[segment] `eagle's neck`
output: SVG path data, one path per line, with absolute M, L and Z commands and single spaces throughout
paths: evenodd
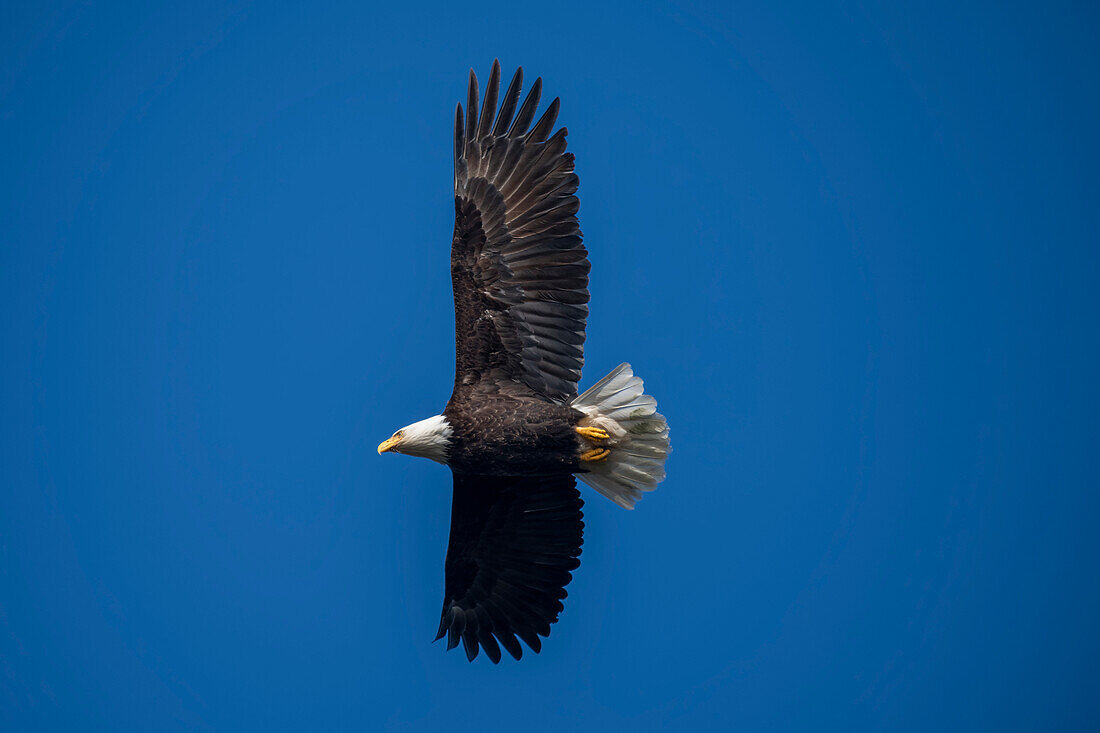
M 407 455 L 424 457 L 440 463 L 446 463 L 449 453 L 453 431 L 452 427 L 443 415 L 437 415 L 412 424 L 399 431 L 403 436 L 400 445 L 399 451 Z

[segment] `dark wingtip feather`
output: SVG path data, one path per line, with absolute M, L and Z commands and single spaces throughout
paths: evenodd
M 521 91 L 523 78 L 523 70 L 520 66 L 516 71 L 503 99 L 500 111 L 491 134 L 495 137 L 505 134 L 512 121 L 512 117 L 518 103 Z
M 488 630 L 482 629 L 478 636 L 478 640 L 482 648 L 486 654 L 494 664 L 499 663 L 502 655 L 499 647 L 493 635 Z
M 477 133 L 478 139 L 487 136 L 494 119 L 495 115 L 500 79 L 500 66 L 498 61 L 494 59 L 486 87 L 484 99 L 482 104 L 480 121 Z
M 527 140 L 538 142 L 544 142 L 550 134 L 559 112 L 560 106 L 560 98 L 555 98 L 548 107 L 539 121 L 527 136 Z
M 533 84 L 517 115 L 516 119 L 508 133 L 509 137 L 518 137 L 524 134 L 527 130 L 532 121 L 541 97 L 542 81 L 541 77 L 538 77 Z
M 441 621 L 438 629 L 437 634 L 433 640 L 433 643 L 441 639 L 447 633 L 449 624 L 447 618 L 446 614 L 444 613 L 441 618 Z
M 464 645 L 464 649 L 468 660 L 472 662 L 477 656 L 479 651 L 479 647 L 473 632 L 472 631 L 462 634 L 462 640 Z
M 500 643 L 509 653 L 517 661 L 522 658 L 522 647 L 514 635 L 506 631 L 497 631 L 496 634 Z
M 458 162 L 463 156 L 465 151 L 463 119 L 463 108 L 461 103 L 457 103 L 456 108 L 454 147 L 454 158 L 456 169 L 457 176 Z
M 516 634 L 531 648 L 533 652 L 538 653 L 541 651 L 541 640 L 537 634 L 530 630 L 524 629 L 516 629 Z
M 475 71 L 471 68 L 469 74 L 469 80 L 467 106 L 467 117 L 465 135 L 467 141 L 473 141 L 477 126 L 478 102 L 478 80 Z

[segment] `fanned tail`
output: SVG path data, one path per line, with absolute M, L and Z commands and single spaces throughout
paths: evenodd
M 630 363 L 623 363 L 572 402 L 571 406 L 586 415 L 577 423 L 583 427 L 601 428 L 610 435 L 607 445 L 611 452 L 606 460 L 584 465 L 587 472 L 577 474 L 580 479 L 617 504 L 627 509 L 633 509 L 643 492 L 652 491 L 665 476 L 664 464 L 670 451 L 669 429 L 666 419 L 656 411 L 657 403 L 653 397 L 644 393 L 644 382 L 634 375 Z

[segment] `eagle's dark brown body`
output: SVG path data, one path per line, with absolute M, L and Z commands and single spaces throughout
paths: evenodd
M 522 69 L 500 97 L 500 67 L 494 62 L 481 105 L 476 77 L 471 70 L 466 110 L 455 109 L 455 225 L 450 256 L 455 308 L 456 366 L 454 391 L 443 415 L 452 430 L 446 461 L 454 476 L 451 539 L 447 555 L 445 596 L 438 636 L 448 636 L 448 649 L 462 643 L 470 660 L 483 648 L 495 663 L 502 647 L 517 659 L 522 655 L 517 636 L 537 652 L 557 617 L 582 544 L 582 504 L 573 474 L 581 470 L 576 425 L 582 414 L 572 408 L 583 363 L 589 264 L 577 220 L 577 179 L 564 128 L 554 131 L 559 105 L 556 98 L 536 121 L 542 83 L 538 78 L 521 105 Z
M 480 475 L 503 476 L 543 475 L 555 473 L 573 473 L 581 470 L 578 458 L 578 440 L 574 427 L 583 414 L 570 407 L 548 402 L 521 385 L 509 383 L 507 387 L 491 382 L 472 386 L 461 387 L 443 412 L 454 431 L 447 463 L 453 470 Z
M 610 432 L 586 423 L 599 418 L 624 437 L 629 431 L 599 409 L 629 420 L 655 414 L 655 405 L 625 363 L 593 386 L 588 403 L 576 390 L 583 364 L 590 267 L 576 215 L 579 205 L 573 155 L 566 150 L 566 129 L 555 127 L 560 102 L 556 98 L 537 116 L 543 81 L 537 78 L 522 103 L 522 69 L 501 94 L 499 64 L 494 61 L 482 101 L 476 77 L 471 70 L 465 110 L 457 105 L 454 132 L 454 185 L 455 225 L 450 249 L 455 311 L 455 387 L 443 414 L 409 426 L 378 447 L 380 452 L 408 447 L 449 466 L 453 474 L 452 522 L 446 561 L 444 598 L 437 638 L 447 637 L 448 650 L 461 643 L 471 661 L 482 649 L 496 663 L 504 650 L 517 659 L 523 654 L 519 639 L 537 653 L 562 609 L 565 589 L 580 561 L 584 522 L 574 474 L 581 474 L 601 492 L 629 509 L 638 495 L 637 481 L 656 485 L 668 444 L 664 420 L 632 426 L 641 432 L 635 453 L 594 447 L 593 441 L 610 441 Z

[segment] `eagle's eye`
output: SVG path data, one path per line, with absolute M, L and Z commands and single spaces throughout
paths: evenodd
M 399 440 L 404 438 L 404 434 L 403 430 L 398 430 L 392 437 L 395 439 L 399 439 Z

